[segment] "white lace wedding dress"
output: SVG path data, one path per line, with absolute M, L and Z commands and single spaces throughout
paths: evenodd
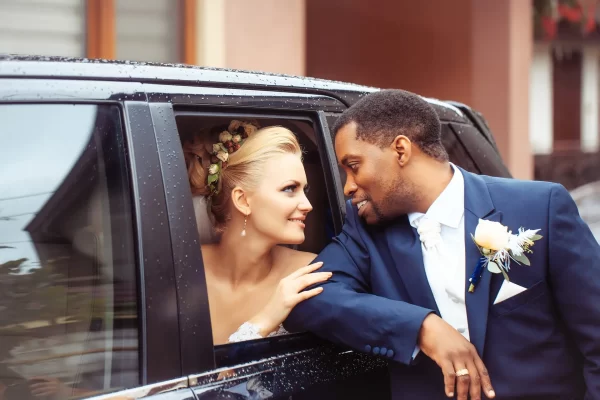
M 248 322 L 245 322 L 230 336 L 228 342 L 231 343 L 264 338 L 259 333 L 258 328 L 254 325 Z M 266 337 L 270 337 L 287 334 L 290 333 L 286 331 L 282 325 L 279 325 L 278 330 L 271 333 Z

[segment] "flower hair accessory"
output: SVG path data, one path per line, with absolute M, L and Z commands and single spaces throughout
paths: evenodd
M 221 172 L 227 167 L 230 154 L 238 150 L 248 137 L 258 130 L 257 124 L 236 120 L 232 120 L 229 125 L 228 129 L 221 132 L 218 138 L 219 142 L 212 145 L 211 157 L 208 172 L 207 184 L 210 190 L 208 196 L 209 198 L 219 193 Z
M 514 234 L 505 226 L 497 222 L 484 220 L 480 219 L 475 231 L 471 236 L 481 255 L 477 265 L 472 275 L 469 280 L 470 284 L 468 291 L 472 293 L 475 289 L 482 276 L 485 269 L 492 273 L 500 273 L 504 276 L 505 280 L 509 281 L 508 272 L 510 269 L 511 261 L 529 266 L 530 262 L 525 253 L 534 253 L 530 248 L 534 245 L 534 242 L 542 238 L 538 233 L 539 229 L 532 230 L 530 229 L 519 228 L 518 233 Z

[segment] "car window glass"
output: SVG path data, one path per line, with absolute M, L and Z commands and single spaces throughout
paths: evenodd
M 2 162 L 0 175 L 0 399 L 78 398 L 139 385 L 136 273 L 129 186 L 124 152 L 120 110 L 117 106 L 28 104 L 24 105 L 0 105 L 0 158 Z

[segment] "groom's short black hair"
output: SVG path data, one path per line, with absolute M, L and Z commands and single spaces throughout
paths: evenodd
M 357 138 L 382 147 L 391 144 L 395 137 L 402 134 L 406 136 L 426 154 L 431 157 L 441 161 L 448 161 L 448 155 L 441 141 L 441 125 L 435 109 L 424 99 L 414 93 L 395 89 L 389 89 L 372 93 L 364 97 L 354 104 L 339 117 L 332 128 L 334 135 L 343 127 L 353 121 L 356 125 Z

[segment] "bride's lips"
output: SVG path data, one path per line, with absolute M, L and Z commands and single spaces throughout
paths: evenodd
M 304 222 L 306 218 L 307 217 L 301 216 L 303 217 L 292 218 L 288 219 L 289 222 L 297 224 L 297 225 L 303 229 L 305 228 L 305 224 Z

